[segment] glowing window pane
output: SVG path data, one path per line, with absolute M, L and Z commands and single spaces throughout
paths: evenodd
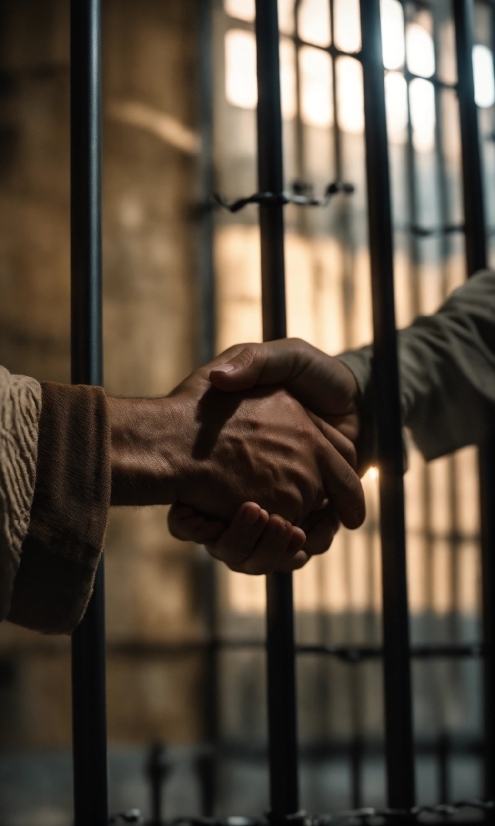
M 280 63 L 281 85 L 281 99 L 282 115 L 284 119 L 289 120 L 295 117 L 297 109 L 296 86 L 295 59 L 295 47 L 293 41 L 283 37 L 280 43 Z
M 348 52 L 357 52 L 361 47 L 360 17 L 359 0 L 335 0 L 334 7 L 334 32 L 335 42 L 338 48 Z
M 406 134 L 408 118 L 407 95 L 407 85 L 404 76 L 396 72 L 388 72 L 385 77 L 385 91 L 387 118 L 387 124 L 389 140 L 394 143 L 404 143 L 406 139 Z
M 328 0 L 302 0 L 298 14 L 298 20 L 299 36 L 304 40 L 310 43 L 323 46 L 329 45 L 331 37 L 330 22 L 330 5 Z
M 255 0 L 224 0 L 224 8 L 227 14 L 228 14 L 232 17 L 250 22 L 255 20 Z
M 411 73 L 424 77 L 431 77 L 435 71 L 435 56 L 433 40 L 428 31 L 423 26 L 413 23 L 407 26 L 406 41 L 407 65 Z
M 410 100 L 411 120 L 413 131 L 413 143 L 416 150 L 422 152 L 432 151 L 435 141 L 435 96 L 433 84 L 427 80 L 416 78 L 410 84 L 409 90 Z
M 255 37 L 253 33 L 242 30 L 232 29 L 225 34 L 225 71 L 226 99 L 230 104 L 246 109 L 254 109 L 257 104 L 256 48 Z
M 301 83 L 301 115 L 303 122 L 311 126 L 328 127 L 333 123 L 332 88 L 331 61 L 329 54 L 309 46 L 301 47 L 299 55 Z
M 362 78 L 362 67 L 360 62 L 350 57 L 342 57 L 337 60 L 337 84 L 338 118 L 340 127 L 344 131 L 352 133 L 361 133 L 364 128 L 364 112 Z
M 396 0 L 381 0 L 381 18 L 382 38 L 383 60 L 385 68 L 392 70 L 401 68 L 404 64 L 405 56 L 404 27 L 404 21 L 402 5 Z
M 279 28 L 282 33 L 287 34 L 294 34 L 294 0 L 278 0 L 278 10 Z
M 473 49 L 473 65 L 474 75 L 475 97 L 476 104 L 481 107 L 486 108 L 492 106 L 495 101 L 495 88 L 493 58 L 491 50 L 482 45 L 476 45 Z

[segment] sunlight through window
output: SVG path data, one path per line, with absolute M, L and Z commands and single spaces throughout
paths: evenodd
M 427 30 L 422 26 L 413 22 L 407 26 L 406 41 L 407 63 L 410 72 L 421 77 L 429 78 L 435 73 L 435 56 L 433 39 Z
M 255 21 L 255 0 L 224 0 L 224 7 L 227 14 L 232 17 L 249 22 Z
M 409 89 L 411 114 L 411 120 L 413 131 L 413 143 L 416 150 L 422 152 L 426 152 L 430 151 L 434 148 L 435 140 L 435 97 L 433 84 L 425 79 L 417 78 L 411 82 Z
M 331 61 L 329 54 L 309 46 L 301 47 L 299 55 L 301 80 L 301 115 L 303 122 L 310 126 L 327 127 L 333 123 L 332 88 Z
M 485 108 L 491 107 L 495 101 L 495 88 L 494 75 L 493 56 L 491 50 L 482 45 L 476 45 L 473 49 L 473 65 L 474 75 L 475 97 L 476 104 L 480 107 Z
M 300 38 L 312 44 L 323 46 L 329 45 L 331 37 L 329 4 L 328 0 L 302 0 L 298 14 L 298 25 Z
M 356 52 L 360 50 L 361 46 L 360 13 L 359 4 L 359 0 L 335 0 L 334 7 L 334 29 L 335 43 L 338 48 L 344 51 L 351 52 Z
M 246 109 L 254 109 L 257 104 L 256 50 L 255 37 L 253 33 L 244 30 L 232 29 L 225 34 L 225 69 L 226 99 L 230 104 Z
M 290 35 L 294 33 L 294 0 L 278 0 L 278 10 L 279 28 L 282 33 Z
M 381 0 L 381 16 L 382 38 L 383 60 L 385 68 L 392 70 L 401 68 L 404 64 L 405 58 L 404 25 L 404 21 L 402 5 L 396 0 Z
M 287 38 L 282 38 L 280 44 L 280 65 L 281 87 L 281 100 L 282 116 L 285 120 L 289 120 L 295 117 L 297 109 L 296 82 L 295 63 L 295 47 L 293 41 Z
M 339 125 L 343 131 L 358 134 L 364 130 L 364 109 L 362 79 L 362 67 L 359 61 L 350 57 L 342 57 L 337 60 L 337 92 Z
M 385 91 L 387 118 L 387 125 L 389 140 L 393 143 L 403 143 L 406 141 L 407 133 L 408 111 L 407 104 L 407 85 L 404 76 L 397 72 L 388 72 L 385 77 Z

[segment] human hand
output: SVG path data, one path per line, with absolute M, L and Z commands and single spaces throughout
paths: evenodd
M 248 574 L 266 574 L 274 572 L 290 572 L 302 568 L 314 554 L 320 554 L 328 549 L 339 526 L 339 521 L 332 508 L 325 508 L 312 514 L 304 523 L 304 529 L 294 527 L 277 515 L 268 516 L 267 512 L 254 503 L 244 503 L 227 527 L 224 522 L 204 517 L 193 509 L 177 503 L 170 508 L 168 519 L 170 531 L 176 538 L 204 545 L 212 556 L 225 562 L 232 570 Z M 285 522 L 285 533 L 279 523 Z
M 354 445 L 359 435 L 360 427 L 357 403 L 358 389 L 352 372 L 342 363 L 299 339 L 286 339 L 262 344 L 236 345 L 223 353 L 216 359 L 217 364 L 209 373 L 210 380 L 218 388 L 228 392 L 250 388 L 257 384 L 272 384 L 283 383 L 300 402 L 323 418 L 328 425 L 325 435 L 352 466 L 356 467 L 356 453 Z M 302 525 L 308 536 L 303 548 L 307 559 L 328 549 L 339 526 L 339 518 L 330 503 L 314 513 Z M 169 527 L 174 535 L 204 544 L 211 550 L 208 540 L 209 520 L 193 511 L 182 512 L 180 519 L 174 505 L 169 514 Z M 234 558 L 238 548 L 242 547 L 244 532 L 242 524 L 236 520 L 226 530 L 223 524 L 215 529 L 221 539 L 223 553 Z M 196 534 L 198 519 L 202 530 Z
M 256 500 L 268 513 L 277 513 L 292 523 L 300 525 L 312 512 L 328 501 L 347 527 L 357 527 L 364 519 L 364 500 L 361 485 L 353 470 L 326 438 L 328 425 L 314 417 L 310 420 L 299 403 L 283 389 L 255 388 L 245 393 L 224 394 L 212 387 L 207 378 L 214 363 L 197 371 L 164 399 L 109 399 L 112 440 L 112 504 L 155 504 L 179 501 L 213 517 L 229 521 L 243 502 Z
M 209 374 L 212 385 L 225 392 L 237 392 L 258 386 L 281 384 L 306 408 L 321 418 L 355 445 L 360 432 L 360 424 L 358 406 L 358 388 L 353 373 L 338 359 L 330 356 L 300 339 L 282 339 L 261 344 L 237 345 L 227 350 L 219 356 Z
M 191 508 L 178 503 L 173 505 L 169 513 L 169 527 L 172 534 L 177 538 L 203 544 L 213 557 L 224 562 L 234 571 L 253 575 L 268 574 L 274 572 L 288 572 L 298 569 L 306 563 L 308 556 L 302 549 L 307 537 L 301 528 L 295 527 L 278 515 L 270 515 L 256 503 L 248 502 L 241 506 L 228 526 L 221 521 L 208 519 L 197 513 Z

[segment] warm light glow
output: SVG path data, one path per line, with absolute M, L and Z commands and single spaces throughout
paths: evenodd
M 401 3 L 396 0 L 381 0 L 381 18 L 383 62 L 386 69 L 392 70 L 401 68 L 404 64 L 405 58 L 404 25 L 403 9 Z
M 342 57 L 337 60 L 337 88 L 339 123 L 342 130 L 351 133 L 361 133 L 364 129 L 364 108 L 362 78 L 362 67 L 360 62 L 350 57 Z
M 476 103 L 479 107 L 488 108 L 492 106 L 495 101 L 495 88 L 493 58 L 491 50 L 485 46 L 481 45 L 476 45 L 473 49 L 473 64 L 474 76 L 475 98 Z
M 360 50 L 361 46 L 360 13 L 359 0 L 335 0 L 334 5 L 334 34 L 336 46 L 342 50 L 348 52 L 356 52 Z
M 299 35 L 301 39 L 313 44 L 323 46 L 329 45 L 331 37 L 329 4 L 328 0 L 302 0 L 298 14 L 298 21 Z
M 409 71 L 414 74 L 427 78 L 432 76 L 435 71 L 435 56 L 433 39 L 427 30 L 422 26 L 416 23 L 412 23 L 407 26 L 406 41 L 407 63 Z
M 330 126 L 333 122 L 332 89 L 331 60 L 328 53 L 309 47 L 302 47 L 299 53 L 301 84 L 301 116 L 304 123 L 311 126 L 326 127 Z
M 226 99 L 230 104 L 246 109 L 256 109 L 257 101 L 256 50 L 255 36 L 252 32 L 236 29 L 230 29 L 225 36 L 225 69 Z
M 280 67 L 281 89 L 281 99 L 282 117 L 287 120 L 293 119 L 296 115 L 297 111 L 296 77 L 295 68 L 295 47 L 293 41 L 287 38 L 282 38 L 280 42 Z
M 255 0 L 224 0 L 224 9 L 229 16 L 249 22 L 255 21 Z
M 294 33 L 294 0 L 278 0 L 278 15 L 279 29 L 282 33 L 290 35 Z
M 407 85 L 404 76 L 397 72 L 388 72 L 385 77 L 385 91 L 388 135 L 391 142 L 396 143 L 405 143 L 407 135 L 408 111 L 407 102 Z
M 378 468 L 377 468 L 373 466 L 369 468 L 368 472 L 369 478 L 373 481 L 377 479 L 379 475 L 379 473 Z
M 409 89 L 410 99 L 411 120 L 413 131 L 413 143 L 416 150 L 420 152 L 427 152 L 433 150 L 435 143 L 435 125 L 436 121 L 435 110 L 435 96 L 433 84 L 425 79 L 417 78 L 411 82 Z

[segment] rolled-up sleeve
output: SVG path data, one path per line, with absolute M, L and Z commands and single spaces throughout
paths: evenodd
M 436 314 L 417 319 L 412 326 L 398 332 L 398 348 L 401 403 L 404 424 L 411 429 L 414 440 L 428 461 L 470 444 L 481 444 L 487 437 L 493 427 L 495 408 L 495 272 L 481 271 L 453 293 Z M 363 419 L 372 417 L 373 396 L 372 391 L 372 349 L 368 347 L 345 353 L 339 357 L 355 375 L 360 391 Z M 368 429 L 362 448 L 371 462 L 375 449 L 375 442 L 372 429 Z
M 92 592 L 97 565 L 102 551 L 110 501 L 111 480 L 110 459 L 110 435 L 106 399 L 102 388 L 42 383 L 35 486 L 28 531 L 23 543 L 19 566 L 14 582 L 8 619 L 18 624 L 47 633 L 71 633 L 83 616 Z

